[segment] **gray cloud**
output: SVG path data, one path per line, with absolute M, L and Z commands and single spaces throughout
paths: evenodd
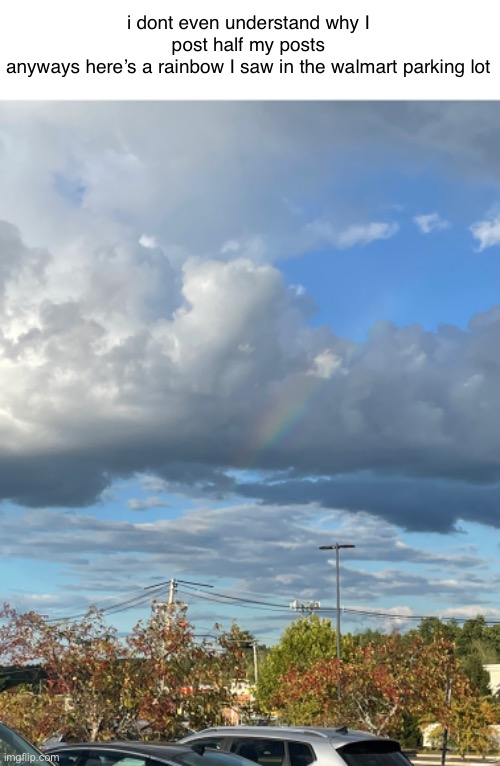
M 156 474 L 174 491 L 223 498 L 239 494 L 277 503 L 315 502 L 332 507 L 369 511 L 408 528 L 447 531 L 461 517 L 496 526 L 500 454 L 497 347 L 500 340 L 499 308 L 474 316 L 466 332 L 447 326 L 428 333 L 417 325 L 399 328 L 383 322 L 374 327 L 368 342 L 355 343 L 336 337 L 327 327 L 309 328 L 309 306 L 300 292 L 286 289 L 275 267 L 238 258 L 229 262 L 189 259 L 178 274 L 178 309 L 153 319 L 141 307 L 149 305 L 150 283 L 164 285 L 168 307 L 172 290 L 164 256 L 146 262 L 131 251 L 112 279 L 120 284 L 132 261 L 141 275 L 144 268 L 149 276 L 126 287 L 132 295 L 133 321 L 101 296 L 97 301 L 83 261 L 78 295 L 60 302 L 56 287 L 64 278 L 60 266 L 24 245 L 11 225 L 0 226 L 0 263 L 14 256 L 17 268 L 4 279 L 3 333 L 0 337 L 3 380 L 1 415 L 0 484 L 4 497 L 26 506 L 62 505 L 76 507 L 92 503 L 113 480 L 140 472 Z M 253 485 L 228 474 L 229 469 L 267 471 L 267 478 Z M 45 287 L 38 295 L 24 290 L 35 278 Z M 29 297 L 21 311 L 17 302 L 20 291 Z
M 81 243 L 102 243 L 133 232 L 137 239 L 144 235 L 168 247 L 171 256 L 219 254 L 227 242 L 238 242 L 240 253 L 275 259 L 314 248 L 325 240 L 311 235 L 310 226 L 319 216 L 335 237 L 343 230 L 375 219 L 357 195 L 337 193 L 346 185 L 345 154 L 352 151 L 348 183 L 386 166 L 413 170 L 434 159 L 449 174 L 479 175 L 498 184 L 500 169 L 498 150 L 498 104 L 428 103 L 225 103 L 144 103 L 138 106 L 116 102 L 109 104 L 2 104 L 0 110 L 0 139 L 3 143 L 0 201 L 3 216 L 21 227 L 30 244 L 61 245 L 74 239 L 74 231 L 84 232 Z
M 160 497 L 151 496 L 146 498 L 132 498 L 127 501 L 127 507 L 131 510 L 140 511 L 149 510 L 155 508 L 168 507 L 169 505 Z
M 432 530 L 443 533 L 450 531 L 459 519 L 473 521 L 498 528 L 500 524 L 498 510 L 500 502 L 500 488 L 498 484 L 482 484 L 474 482 L 428 479 L 420 477 L 390 476 L 363 473 L 329 479 L 293 479 L 270 482 L 265 481 L 239 485 L 238 490 L 241 494 L 262 500 L 267 503 L 317 503 L 325 507 L 341 508 L 353 511 L 366 511 L 412 531 Z
M 345 175 L 342 159 L 350 151 L 351 182 L 396 163 L 404 171 L 436 158 L 446 174 L 479 175 L 495 188 L 500 177 L 498 104 L 310 104 L 126 104 L 0 104 L 0 207 L 9 223 L 0 223 L 0 484 L 2 497 L 28 507 L 82 507 L 96 501 L 115 480 L 147 472 L 161 479 L 169 491 L 221 499 L 256 498 L 268 504 L 317 503 L 326 507 L 368 512 L 409 529 L 448 531 L 462 518 L 496 526 L 500 457 L 497 348 L 500 338 L 500 308 L 473 317 L 466 331 L 446 325 L 431 333 L 416 325 L 399 328 L 380 321 L 364 344 L 338 337 L 330 327 L 311 327 L 314 301 L 301 290 L 286 288 L 274 261 L 316 249 L 326 240 L 337 243 L 343 231 L 363 232 L 363 222 L 381 220 L 374 204 L 344 193 Z M 384 219 L 385 232 L 396 232 L 397 222 Z M 244 475 L 250 469 L 263 478 L 257 482 Z

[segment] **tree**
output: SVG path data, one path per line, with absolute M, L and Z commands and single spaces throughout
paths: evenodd
M 239 680 L 247 679 L 253 683 L 255 682 L 255 672 L 254 645 L 256 640 L 252 633 L 247 630 L 243 630 L 234 622 L 229 631 L 221 636 L 219 640 L 221 645 L 230 656 L 238 657 L 237 664 Z M 266 650 L 265 646 L 257 646 L 257 651 L 260 658 L 264 657 Z M 217 624 L 215 628 L 220 628 Z
M 360 646 L 365 646 L 370 644 L 381 643 L 384 641 L 385 634 L 379 631 L 368 628 L 362 632 L 358 633 L 352 637 L 355 645 Z
M 34 693 L 31 687 L 20 685 L 0 694 L 0 719 L 8 725 L 15 729 L 30 741 L 39 744 L 48 736 L 53 733 L 64 719 L 65 713 L 64 701 L 62 697 L 56 697 L 45 692 Z
M 339 663 L 335 658 L 318 662 L 304 671 L 294 668 L 282 677 L 272 701 L 287 723 L 299 725 L 336 725 L 343 724 L 367 730 L 375 734 L 397 735 L 403 728 L 406 716 L 410 715 L 419 720 L 437 721 L 443 726 L 451 726 L 451 711 L 447 697 L 448 684 L 453 680 L 455 706 L 475 696 L 466 678 L 461 672 L 452 641 L 443 637 L 427 642 L 417 635 L 405 636 L 393 634 L 373 644 L 355 647 L 349 660 Z M 339 685 L 342 693 L 339 700 Z
M 161 737 L 176 737 L 185 731 L 185 723 L 196 729 L 223 722 L 222 713 L 224 707 L 230 707 L 233 699 L 230 689 L 231 683 L 244 674 L 244 648 L 239 641 L 241 630 L 235 625 L 225 634 L 216 626 L 218 634 L 212 642 L 205 640 L 198 644 L 194 639 L 192 625 L 186 620 L 186 607 L 178 604 L 164 610 L 154 611 L 146 623 L 140 622 L 134 628 L 127 642 L 135 657 L 140 658 L 139 675 L 136 682 L 141 698 L 141 716 L 150 722 L 153 733 Z
M 491 694 L 490 685 L 490 676 L 483 666 L 483 660 L 479 651 L 476 649 L 470 655 L 461 658 L 460 663 L 462 671 L 466 675 L 474 689 L 482 696 L 487 696 Z
M 218 627 L 213 641 L 195 642 L 192 627 L 187 620 L 185 607 L 177 605 L 165 610 L 153 609 L 149 620 L 137 624 L 124 642 L 119 639 L 115 628 L 107 625 L 101 612 L 92 607 L 82 619 L 52 625 L 34 613 L 21 614 L 6 604 L 0 615 L 0 644 L 2 656 L 18 668 L 36 661 L 47 676 L 34 696 L 26 689 L 18 694 L 0 695 L 0 705 L 16 728 L 26 731 L 33 740 L 62 727 L 73 737 L 84 740 L 123 738 L 137 733 L 138 720 L 145 719 L 149 722 L 148 735 L 155 737 L 175 736 L 184 732 L 182 724 L 186 720 L 195 729 L 221 721 L 223 708 L 232 704 L 231 683 L 244 675 L 244 648 L 241 644 L 242 630 L 235 625 L 226 633 Z M 28 711 L 33 724 L 28 732 L 24 711 Z M 36 723 L 38 734 L 33 732 Z M 41 717 L 44 708 L 47 715 Z
M 52 700 L 57 698 L 64 700 L 65 724 L 76 738 L 93 741 L 98 735 L 102 738 L 126 735 L 138 717 L 139 701 L 134 698 L 132 681 L 134 670 L 126 647 L 119 641 L 116 629 L 107 625 L 101 612 L 92 606 L 81 620 L 51 624 L 34 613 L 20 614 L 6 604 L 1 615 L 5 623 L 0 630 L 0 639 L 3 651 L 13 661 L 20 666 L 35 661 L 42 665 L 47 678 L 43 691 Z
M 477 617 L 466 621 L 456 637 L 456 648 L 458 656 L 465 656 L 469 654 L 473 651 L 475 645 L 483 641 L 486 635 L 486 623 L 483 615 L 477 615 Z
M 34 613 L 20 614 L 6 604 L 1 615 L 4 621 L 0 633 L 3 654 L 9 657 L 10 661 L 22 666 L 34 661 L 42 666 L 47 679 L 43 687 L 43 693 L 51 702 L 47 709 L 56 709 L 60 714 L 60 700 L 64 703 L 65 721 L 77 738 L 94 740 L 97 735 L 108 736 L 125 731 L 131 719 L 128 705 L 126 701 L 127 673 L 126 653 L 117 638 L 116 631 L 105 624 L 102 614 L 95 609 L 90 609 L 82 620 L 71 623 L 50 624 Z M 33 707 L 38 702 L 38 698 L 33 700 Z
M 279 643 L 269 650 L 259 670 L 259 680 L 257 690 L 258 701 L 265 707 L 272 706 L 272 698 L 279 687 L 281 679 L 292 669 L 303 671 L 318 662 L 335 656 L 336 650 L 336 634 L 328 619 L 320 619 L 317 615 L 313 614 L 294 621 L 286 629 Z
M 470 751 L 474 751 L 484 758 L 493 745 L 493 740 L 490 727 L 495 721 L 492 707 L 486 699 L 480 699 L 476 694 L 466 694 L 458 697 L 451 705 L 451 710 L 449 730 L 450 735 L 456 743 L 459 754 L 463 757 Z
M 397 738 L 402 748 L 409 749 L 414 749 L 422 747 L 423 737 L 418 718 L 406 710 L 404 710 L 401 717 L 401 725 L 397 733 Z
M 452 641 L 456 641 L 457 636 L 460 632 L 460 629 L 454 621 L 448 622 L 444 622 L 437 617 L 427 617 L 422 619 L 417 630 L 410 633 L 418 635 L 427 643 L 432 643 L 435 639 L 442 638 L 446 638 Z

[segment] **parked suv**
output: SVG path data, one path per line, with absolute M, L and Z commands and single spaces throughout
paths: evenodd
M 398 741 L 375 736 L 368 733 L 345 728 L 282 727 L 266 726 L 228 726 L 210 728 L 183 738 L 180 742 L 194 746 L 233 752 L 262 766 L 328 766 L 409 766 L 410 762 L 402 752 Z

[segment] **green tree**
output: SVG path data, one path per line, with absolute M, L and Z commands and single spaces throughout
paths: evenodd
M 436 638 L 446 638 L 452 641 L 456 641 L 457 635 L 460 631 L 459 627 L 454 621 L 448 622 L 444 622 L 437 617 L 427 617 L 421 620 L 419 627 L 416 631 L 411 631 L 411 633 L 421 636 L 424 641 L 431 644 Z
M 487 696 L 491 694 L 490 685 L 490 676 L 483 666 L 483 659 L 480 652 L 476 649 L 466 656 L 461 658 L 460 665 L 463 672 L 469 680 L 473 688 L 482 696 Z
M 360 646 L 364 646 L 371 645 L 384 642 L 385 634 L 379 631 L 369 628 L 353 636 L 353 641 L 355 645 Z
M 259 668 L 259 679 L 257 689 L 257 696 L 260 703 L 264 708 L 272 707 L 271 701 L 280 684 L 280 680 L 292 669 L 299 671 L 305 670 L 318 662 L 335 656 L 336 650 L 336 634 L 328 619 L 320 619 L 316 614 L 297 619 L 289 625 L 278 643 L 268 651 L 264 661 Z
M 486 635 L 486 623 L 483 615 L 478 615 L 474 618 L 466 621 L 456 637 L 456 647 L 457 655 L 461 657 L 468 655 L 474 650 L 474 646 L 478 646 L 478 642 L 483 642 Z
M 397 738 L 403 748 L 408 749 L 414 749 L 422 746 L 423 738 L 422 731 L 419 725 L 419 718 L 408 711 L 404 710 L 401 717 L 401 724 L 399 729 L 396 733 Z
M 498 662 L 500 658 L 500 625 L 491 625 L 486 628 L 484 632 L 484 639 L 490 653 L 487 662 Z
M 221 644 L 231 653 L 239 652 L 241 659 L 239 666 L 240 680 L 248 680 L 251 684 L 255 683 L 255 663 L 254 644 L 256 644 L 257 662 L 258 667 L 264 659 L 268 650 L 265 645 L 258 645 L 254 636 L 250 631 L 241 629 L 237 624 L 233 624 L 228 632 L 220 638 Z M 216 625 L 216 628 L 220 626 Z

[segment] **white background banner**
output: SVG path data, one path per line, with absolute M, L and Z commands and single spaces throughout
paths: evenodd
M 400 0 L 352 0 L 348 2 L 284 2 L 205 0 L 170 2 L 163 0 L 90 0 L 70 2 L 63 0 L 17 0 L 0 6 L 0 96 L 4 99 L 400 99 L 497 99 L 500 93 L 499 6 L 490 0 L 459 4 L 451 0 L 407 2 Z

